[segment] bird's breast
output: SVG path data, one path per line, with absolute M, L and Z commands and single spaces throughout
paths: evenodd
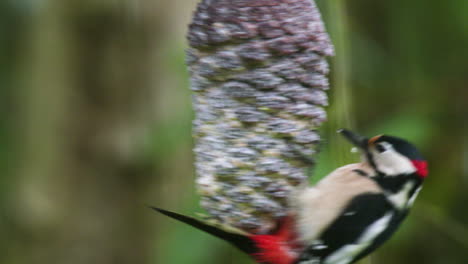
M 316 186 L 306 189 L 297 195 L 295 203 L 297 207 L 297 228 L 301 237 L 299 238 L 304 241 L 312 241 L 318 237 L 330 224 L 342 214 L 346 212 L 343 211 L 353 198 L 360 194 L 371 193 L 381 193 L 382 190 L 376 182 L 354 171 L 355 169 L 364 170 L 369 170 L 359 163 L 357 164 L 351 164 L 337 169 L 320 181 Z

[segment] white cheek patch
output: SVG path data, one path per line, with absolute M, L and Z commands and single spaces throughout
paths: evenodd
M 389 150 L 382 153 L 373 152 L 372 156 L 375 164 L 378 171 L 390 176 L 394 175 L 409 174 L 416 172 L 416 169 L 410 160 L 404 156 L 397 152 L 393 150 Z

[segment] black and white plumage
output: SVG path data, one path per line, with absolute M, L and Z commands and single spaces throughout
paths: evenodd
M 253 257 L 258 263 L 271 264 L 346 264 L 353 263 L 375 250 L 393 234 L 408 214 L 427 174 L 427 165 L 415 147 L 404 139 L 383 135 L 368 139 L 357 135 L 347 130 L 342 130 L 339 132 L 360 149 L 363 157 L 361 162 L 340 167 L 321 180 L 317 185 L 299 190 L 291 198 L 291 213 L 289 217 L 278 221 L 278 230 L 267 234 L 248 234 L 211 226 L 198 220 L 158 209 L 162 213 L 191 225 L 230 242 Z

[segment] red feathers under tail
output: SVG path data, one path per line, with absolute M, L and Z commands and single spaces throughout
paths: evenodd
M 291 217 L 286 217 L 277 232 L 271 235 L 254 235 L 250 237 L 255 243 L 256 247 L 258 248 L 258 252 L 251 254 L 259 263 L 272 264 L 293 264 L 298 256 L 297 250 L 300 249 L 300 245 L 296 242 L 296 236 L 294 233 L 294 225 Z

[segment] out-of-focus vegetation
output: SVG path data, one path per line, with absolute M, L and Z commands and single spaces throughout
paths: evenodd
M 0 247 L 4 250 L 0 257 L 0 263 L 149 263 L 189 264 L 208 263 L 251 263 L 249 259 L 218 240 L 157 215 L 145 208 L 145 204 L 153 204 L 188 213 L 198 211 L 198 198 L 195 194 L 190 132 L 192 115 L 188 76 L 184 63 L 186 26 L 195 7 L 196 0 L 137 0 L 131 1 L 69 0 L 5 0 L 0 2 Z M 405 137 L 419 145 L 430 164 L 430 175 L 410 217 L 394 238 L 364 263 L 392 264 L 396 263 L 455 264 L 468 262 L 468 68 L 466 48 L 468 44 L 468 2 L 456 0 L 392 0 L 319 0 L 318 4 L 337 48 L 337 56 L 333 59 L 330 120 L 324 131 L 326 138 L 314 180 L 347 161 L 358 158 L 349 153 L 349 146 L 333 132 L 336 127 L 351 125 L 367 135 L 386 133 Z

